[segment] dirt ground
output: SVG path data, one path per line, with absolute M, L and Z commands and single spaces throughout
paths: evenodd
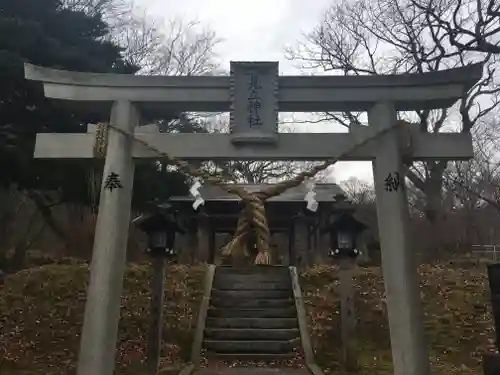
M 83 314 L 88 267 L 84 264 L 48 265 L 28 269 L 7 277 L 4 285 L 0 287 L 0 303 L 1 348 L 0 371 L 13 375 L 65 375 L 74 373 Z M 419 270 L 422 280 L 421 288 L 426 318 L 426 335 L 429 343 L 433 372 L 437 375 L 480 375 L 480 359 L 489 338 L 493 337 L 485 269 L 483 264 L 447 263 L 421 266 Z M 202 293 L 203 266 L 177 266 L 169 266 L 166 282 L 163 374 L 174 375 L 185 365 L 189 356 L 196 315 Z M 356 272 L 357 350 L 359 369 L 355 374 L 385 375 L 392 374 L 391 354 L 383 291 L 383 282 L 378 268 L 358 268 Z M 335 267 L 319 266 L 310 269 L 300 277 L 310 321 L 309 326 L 317 362 L 327 374 L 344 374 L 340 362 L 340 318 L 338 290 Z M 128 265 L 125 279 L 117 356 L 119 375 L 140 374 L 145 352 L 149 304 L 149 268 L 146 264 Z

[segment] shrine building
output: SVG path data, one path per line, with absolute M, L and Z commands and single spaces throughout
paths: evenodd
M 302 184 L 266 201 L 266 211 L 272 238 L 271 245 L 277 264 L 302 266 L 322 262 L 328 257 L 330 233 L 321 234 L 321 229 L 327 227 L 333 216 L 346 211 L 352 211 L 353 206 L 345 202 L 345 193 L 337 184 L 329 183 L 315 184 L 316 199 L 318 203 L 317 212 L 307 211 L 305 202 L 306 186 Z M 187 229 L 186 234 L 178 234 L 176 245 L 180 263 L 205 262 L 221 265 L 222 259 L 221 248 L 229 241 L 235 230 L 240 212 L 243 206 L 239 197 L 228 193 L 222 186 L 202 185 L 200 191 L 206 203 L 195 211 L 192 206 L 194 199 L 191 195 L 170 197 L 169 202 L 178 213 L 178 218 Z M 238 184 L 250 192 L 257 192 L 270 184 Z

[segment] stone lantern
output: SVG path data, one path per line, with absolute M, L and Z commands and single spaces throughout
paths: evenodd
M 170 204 L 163 205 L 154 205 L 150 213 L 142 215 L 133 220 L 133 223 L 141 230 L 147 234 L 148 240 L 146 251 L 151 258 L 152 269 L 151 284 L 150 317 L 147 349 L 146 356 L 146 364 L 151 373 L 157 373 L 159 366 L 162 336 L 164 293 L 164 282 L 166 275 L 166 260 L 176 258 L 175 243 L 175 236 L 177 232 L 185 233 L 185 230 L 178 224 L 175 212 Z
M 353 265 L 359 253 L 357 246 L 357 237 L 367 226 L 354 218 L 351 209 L 333 217 L 331 222 L 324 231 L 328 231 L 330 235 L 330 245 L 329 256 L 337 260 L 339 267 L 338 273 L 340 288 L 341 325 L 342 358 L 346 370 L 353 371 L 358 367 L 355 347 L 355 343 L 353 340 L 356 322 L 354 303 Z
M 330 245 L 329 256 L 336 258 L 347 258 L 356 259 L 359 254 L 359 250 L 357 248 L 357 239 L 360 233 L 364 231 L 367 227 L 366 225 L 354 218 L 350 212 L 345 212 L 334 217 L 332 223 L 327 228 L 330 234 Z
M 178 232 L 184 234 L 185 230 L 179 225 L 175 214 L 170 205 L 163 205 L 159 206 L 156 206 L 152 213 L 142 215 L 132 221 L 141 230 L 147 234 L 147 242 L 146 253 L 152 257 L 163 257 L 167 259 L 174 258 L 176 257 L 175 241 L 176 233 Z

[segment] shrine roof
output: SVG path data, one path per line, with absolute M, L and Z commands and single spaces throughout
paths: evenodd
M 228 193 L 223 187 L 211 185 L 203 185 L 199 190 L 205 201 L 210 202 L 234 202 L 241 201 L 239 197 L 233 194 Z M 345 192 L 337 184 L 331 183 L 318 183 L 315 185 L 316 199 L 319 203 L 324 202 L 335 202 L 335 196 L 340 195 L 346 196 Z M 279 196 L 271 198 L 267 201 L 274 202 L 303 202 L 306 192 L 306 186 L 302 184 L 298 186 L 290 189 L 283 193 Z M 273 186 L 275 184 L 238 184 L 236 185 L 242 187 L 250 193 L 258 191 L 267 187 Z M 174 202 L 191 202 L 195 199 L 190 195 L 183 196 L 174 196 L 170 197 L 169 201 Z

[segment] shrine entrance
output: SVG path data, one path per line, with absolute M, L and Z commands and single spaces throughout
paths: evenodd
M 322 183 L 315 186 L 318 209 L 314 212 L 306 209 L 304 198 L 306 192 L 302 184 L 266 202 L 266 211 L 271 237 L 272 264 L 303 267 L 311 264 L 326 262 L 330 243 L 329 234 L 322 233 L 321 229 L 328 223 L 331 215 L 346 211 L 342 198 L 344 193 L 338 185 L 331 183 Z M 229 193 L 221 186 L 204 185 L 199 191 L 206 203 L 195 212 L 192 208 L 194 199 L 191 195 L 170 197 L 169 201 L 178 213 L 180 219 L 189 230 L 186 234 L 179 236 L 178 253 L 180 262 L 189 263 L 200 261 L 217 265 L 231 263 L 231 259 L 223 255 L 221 250 L 228 243 L 236 229 L 241 210 L 241 199 L 237 196 Z M 258 191 L 266 187 L 266 184 L 239 184 L 248 192 Z
M 25 78 L 42 82 L 46 96 L 74 109 L 90 112 L 110 123 L 86 134 L 37 134 L 35 158 L 105 159 L 103 178 L 78 366 L 77 375 L 112 375 L 115 365 L 115 349 L 124 271 L 135 163 L 143 159 L 163 159 L 199 181 L 191 190 L 197 208 L 205 202 L 199 188 L 202 183 L 218 185 L 224 180 L 189 165 L 189 160 L 316 160 L 324 163 L 291 179 L 252 193 L 235 185 L 225 185 L 226 190 L 241 197 L 242 208 L 232 240 L 225 249 L 231 254 L 239 251 L 252 232 L 257 238 L 257 263 L 268 262 L 270 234 L 265 208 L 265 202 L 311 179 L 319 172 L 341 160 L 364 160 L 373 162 L 378 222 L 394 370 L 395 375 L 429 375 L 430 367 L 424 336 L 423 315 L 413 250 L 409 238 L 407 197 L 405 186 L 405 162 L 424 160 L 467 160 L 473 156 L 471 135 L 464 133 L 430 133 L 416 125 L 398 120 L 398 112 L 452 107 L 482 77 L 483 66 L 478 64 L 456 69 L 420 74 L 376 76 L 278 76 L 278 62 L 233 62 L 230 76 L 195 76 L 167 77 L 82 73 L 70 72 L 25 65 Z M 322 112 L 349 111 L 368 112 L 368 127 L 352 123 L 347 133 L 279 134 L 276 120 L 279 112 Z M 188 111 L 201 112 L 230 112 L 231 134 L 168 134 L 141 130 L 141 118 L 153 119 Z M 318 209 L 313 186 L 309 183 L 305 199 L 310 210 Z M 107 183 L 112 176 L 114 189 Z

